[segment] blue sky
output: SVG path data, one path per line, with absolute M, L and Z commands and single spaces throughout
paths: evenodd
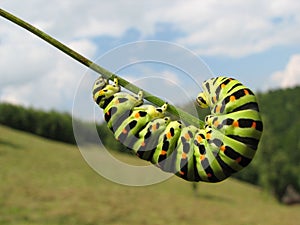
M 270 89 L 293 87 L 300 84 L 300 2 L 296 0 L 280 0 L 268 1 L 264 0 L 242 1 L 231 0 L 227 1 L 208 0 L 204 1 L 143 1 L 128 1 L 114 0 L 110 1 L 82 0 L 49 1 L 29 0 L 20 2 L 15 0 L 0 0 L 0 7 L 31 23 L 93 60 L 121 75 L 163 98 L 176 104 L 183 104 L 187 99 L 191 100 L 200 91 L 202 79 L 220 75 L 235 77 L 255 91 L 264 92 Z M 86 108 L 94 108 L 90 95 L 91 82 L 97 76 L 67 56 L 7 20 L 0 18 L 0 100 L 48 110 L 53 109 L 71 112 L 75 99 L 81 111 L 74 114 L 87 118 L 92 117 Z M 163 45 L 158 48 L 150 49 L 153 40 Z M 137 51 L 142 43 L 149 46 L 141 51 Z M 207 71 L 200 66 L 208 66 Z M 194 70 L 199 69 L 198 74 Z

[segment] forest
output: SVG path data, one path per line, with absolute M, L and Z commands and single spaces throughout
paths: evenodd
M 242 171 L 234 175 L 235 178 L 242 180 L 261 187 L 268 192 L 275 196 L 278 201 L 287 204 L 300 203 L 300 163 L 300 141 L 299 137 L 300 129 L 300 118 L 299 113 L 300 105 L 300 101 L 296 99 L 300 96 L 300 86 L 294 88 L 274 90 L 264 93 L 258 93 L 257 96 L 263 121 L 264 127 L 263 135 L 256 155 L 252 163 Z M 35 134 L 47 138 L 71 144 L 77 144 L 73 133 L 72 122 L 72 116 L 68 113 L 59 112 L 52 110 L 47 112 L 42 110 L 20 106 L 2 102 L 0 105 L 0 124 Z M 103 144 L 113 150 L 127 152 L 125 148 L 115 141 L 105 124 L 100 124 L 95 126 L 100 134 Z M 85 130 L 82 134 L 82 140 L 89 143 L 94 141 L 90 137 L 91 127 L 96 125 L 73 118 L 76 122 L 81 123 Z

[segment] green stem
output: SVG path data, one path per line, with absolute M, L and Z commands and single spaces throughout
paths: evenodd
M 0 8 L 0 15 L 5 18 L 18 25 L 29 31 L 60 50 L 79 62 L 100 74 L 107 79 L 113 80 L 114 78 L 118 78 L 119 84 L 127 89 L 132 92 L 136 94 L 141 90 L 142 90 L 144 94 L 144 98 L 148 101 L 158 106 L 164 105 L 164 101 L 157 97 L 144 90 L 143 90 L 136 86 L 130 83 L 124 79 L 109 71 L 94 63 L 90 60 L 78 53 L 73 50 L 57 40 L 47 34 L 21 19 L 7 12 Z M 178 117 L 189 124 L 202 127 L 204 126 L 204 122 L 182 110 L 172 105 L 169 105 L 167 111 L 174 115 Z

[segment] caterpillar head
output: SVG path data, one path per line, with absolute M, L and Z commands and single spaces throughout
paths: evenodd
M 207 108 L 208 106 L 208 100 L 206 96 L 202 91 L 201 94 L 200 92 L 196 99 L 196 101 L 201 108 Z
M 120 91 L 120 85 L 119 87 L 117 78 L 114 79 L 114 83 L 113 84 L 109 84 L 107 80 L 102 77 L 100 77 L 94 82 L 93 91 L 93 97 L 95 102 L 99 103 L 103 98 L 107 98 Z

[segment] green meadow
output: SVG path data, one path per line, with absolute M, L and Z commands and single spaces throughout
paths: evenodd
M 58 225 L 62 224 L 79 225 L 120 225 L 133 224 L 144 225 L 173 224 L 184 225 L 188 224 L 215 225 L 280 225 L 284 224 L 293 225 L 300 224 L 300 205 L 288 206 L 279 204 L 273 197 L 255 186 L 232 179 L 216 184 L 199 183 L 195 192 L 191 184 L 175 177 L 161 183 L 144 187 L 133 187 L 116 184 L 101 177 L 86 163 L 77 147 L 41 138 L 34 135 L 0 126 L 0 224 L 25 225 Z M 139 159 L 123 154 L 117 154 L 116 157 L 132 164 L 139 163 Z

